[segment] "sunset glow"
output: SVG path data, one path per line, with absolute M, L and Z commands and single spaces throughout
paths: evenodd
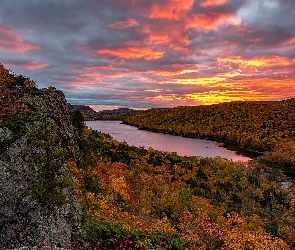
M 18 74 L 23 74 L 36 81 L 37 85 L 41 87 L 55 86 L 64 92 L 69 102 L 76 104 L 140 108 L 211 104 L 230 101 L 269 100 L 280 100 L 295 97 L 295 2 L 287 0 L 164 0 L 153 1 L 133 0 L 120 1 L 112 0 L 66 1 L 62 3 L 55 1 L 46 2 L 3 0 L 1 4 L 0 17 L 0 62 Z
M 118 48 L 113 50 L 111 49 L 103 49 L 96 51 L 100 54 L 104 54 L 111 55 L 121 58 L 132 59 L 140 59 L 142 58 L 146 60 L 153 60 L 158 59 L 162 57 L 164 53 L 159 51 L 153 51 L 152 49 L 148 48 L 142 48 L 132 47 L 130 48 Z

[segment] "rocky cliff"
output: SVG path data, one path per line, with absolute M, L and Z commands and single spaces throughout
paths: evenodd
M 70 159 L 78 159 L 80 155 L 79 142 L 81 138 L 83 123 L 79 115 L 66 101 L 63 93 L 53 88 L 40 90 L 34 87 L 19 97 L 5 89 L 7 96 L 14 101 L 7 107 L 1 108 L 0 127 L 0 249 L 13 249 L 25 246 L 30 248 L 34 246 L 43 247 L 50 246 L 68 246 L 76 242 L 74 235 L 80 231 L 80 226 L 83 214 L 80 204 L 76 200 L 73 182 L 68 173 L 66 162 Z

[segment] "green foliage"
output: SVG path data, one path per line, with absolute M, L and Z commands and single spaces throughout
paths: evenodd
M 104 250 L 117 249 L 142 249 L 143 244 L 145 249 L 164 250 L 160 246 L 156 245 L 150 241 L 145 233 L 141 231 L 132 231 L 124 229 L 120 224 L 112 222 L 97 222 L 90 220 L 85 222 L 83 228 L 87 234 L 81 237 L 90 245 L 91 249 L 100 249 Z M 177 240 L 176 236 L 173 244 L 181 244 L 181 240 Z M 137 242 L 144 243 L 139 245 Z M 179 248 L 172 248 L 175 249 L 181 249 Z
M 218 188 L 214 195 L 211 201 L 211 202 L 214 206 L 218 206 L 219 204 L 223 202 L 223 199 L 221 194 L 219 190 Z
M 162 165 L 162 160 L 163 162 L 162 155 L 156 152 L 153 152 L 149 155 L 148 164 L 151 164 L 155 166 L 158 166 Z
M 94 221 L 90 221 L 84 224 L 84 229 L 86 233 L 86 237 L 85 235 L 83 239 L 91 245 L 92 249 L 97 249 L 108 250 L 113 249 L 115 248 L 115 244 L 114 239 L 122 241 L 123 239 L 129 235 L 129 232 L 122 227 L 121 225 L 114 223 L 105 222 L 99 223 Z
M 30 161 L 38 166 L 39 170 L 34 182 L 33 189 L 34 194 L 38 197 L 41 202 L 45 204 L 49 204 L 53 203 L 62 204 L 67 202 L 66 197 L 62 190 L 69 187 L 73 184 L 70 178 L 66 172 L 65 163 L 67 155 L 67 151 L 61 148 L 61 139 L 56 135 L 55 130 L 58 128 L 51 122 L 46 118 L 44 116 L 42 120 L 37 128 L 27 136 L 31 139 L 31 144 L 38 148 L 38 152 L 30 158 Z
M 79 140 L 79 145 L 80 149 L 83 154 L 81 158 L 77 160 L 77 164 L 79 168 L 84 169 L 96 167 L 97 164 L 93 158 L 93 153 L 95 152 L 99 152 L 100 146 L 100 144 L 97 139 L 99 138 L 99 135 L 97 131 L 92 131 L 85 139 Z
M 96 175 L 91 174 L 87 174 L 84 180 L 84 187 L 86 192 L 91 192 L 95 194 L 102 193 L 103 193 L 103 189 L 100 184 L 98 178 L 98 176 Z
M 9 140 L 4 140 L 0 142 L 0 154 L 5 152 L 15 141 L 14 139 L 7 139 Z
M 114 152 L 113 153 L 111 157 L 111 162 L 122 162 L 126 164 L 130 164 L 131 157 L 130 156 L 128 151 L 124 151 L 124 149 L 121 149 L 119 146 L 118 149 Z
M 0 127 L 5 127 L 9 129 L 14 133 L 14 137 L 17 138 L 18 138 L 26 134 L 28 131 L 27 125 L 35 121 L 40 121 L 41 117 L 41 114 L 37 112 L 31 111 L 27 111 L 29 112 L 20 113 L 10 116 L 6 118 L 0 123 Z
M 122 195 L 118 194 L 117 194 L 114 201 L 114 204 L 122 209 L 122 211 L 130 211 L 131 208 L 130 207 Z
M 75 128 L 81 133 L 83 133 L 83 130 L 85 126 L 84 117 L 82 113 L 78 110 L 74 110 L 73 114 L 72 115 L 72 123 Z
M 172 249 L 177 249 L 181 250 L 182 249 L 186 249 L 191 247 L 191 243 L 192 242 L 188 241 L 181 240 L 180 235 L 177 233 L 171 233 L 169 239 L 170 237 L 170 243 L 172 247 Z
M 188 184 L 189 184 L 190 188 L 193 189 L 198 187 L 198 185 L 197 181 L 193 178 L 192 177 L 190 178 L 185 182 Z
M 25 135 L 29 132 L 28 127 L 28 125 L 36 121 L 40 121 L 41 117 L 41 114 L 37 112 L 30 111 L 28 112 L 20 113 L 10 116 L 6 117 L 3 121 L 0 122 L 0 127 L 3 128 L 8 128 L 13 134 L 13 138 L 11 139 L 5 140 L 0 142 L 0 153 L 2 153 L 6 151 L 16 140 Z
M 190 189 L 186 188 L 182 188 L 182 189 L 178 191 L 177 196 L 178 200 L 185 204 L 189 204 L 189 203 L 191 199 L 191 193 Z
M 266 231 L 272 235 L 278 237 L 282 236 L 281 235 L 281 233 L 280 233 L 278 225 L 276 221 L 270 221 L 272 222 L 268 222 L 265 226 Z
M 202 180 L 206 181 L 207 179 L 208 181 L 208 176 L 207 175 L 202 168 L 199 167 L 197 173 L 196 174 L 196 178 Z

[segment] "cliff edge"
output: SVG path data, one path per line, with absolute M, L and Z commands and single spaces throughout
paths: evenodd
M 80 155 L 79 144 L 82 134 L 83 122 L 77 112 L 67 103 L 63 93 L 52 87 L 45 89 L 38 89 L 32 81 L 24 77 L 19 82 L 19 78 L 0 65 L 0 90 L 2 99 L 0 103 L 0 226 L 0 248 L 13 249 L 25 246 L 30 248 L 34 246 L 42 247 L 51 246 L 69 246 L 75 242 L 74 234 L 80 232 L 80 226 L 83 214 L 80 204 L 76 200 L 73 182 L 68 173 L 66 162 L 70 159 L 78 159 Z

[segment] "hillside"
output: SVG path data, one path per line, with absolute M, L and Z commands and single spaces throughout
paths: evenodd
M 295 249 L 295 189 L 292 182 L 279 170 L 270 169 L 260 162 L 252 161 L 247 166 L 240 162 L 233 162 L 222 158 L 182 157 L 174 153 L 160 152 L 153 149 L 139 148 L 115 141 L 108 135 L 85 128 L 82 114 L 67 103 L 62 92 L 54 88 L 40 89 L 30 80 L 18 82 L 19 77 L 0 66 L 0 78 L 2 101 L 0 128 L 0 249 L 20 249 L 25 246 L 30 249 L 53 249 L 57 247 L 65 249 L 171 249 L 175 250 L 194 249 Z M 20 85 L 25 87 L 23 92 L 14 92 Z
M 85 227 L 87 233 L 86 240 L 95 249 L 274 249 L 288 249 L 295 244 L 294 197 L 295 191 L 293 186 L 284 175 L 277 171 L 273 171 L 254 161 L 247 166 L 241 163 L 219 158 L 181 157 L 176 154 L 129 146 L 125 143 L 115 142 L 110 136 L 87 129 L 86 136 L 88 144 L 87 148 L 91 151 L 95 163 L 90 169 L 80 168 L 73 162 L 70 167 L 74 177 L 79 200 L 86 209 L 87 216 Z

